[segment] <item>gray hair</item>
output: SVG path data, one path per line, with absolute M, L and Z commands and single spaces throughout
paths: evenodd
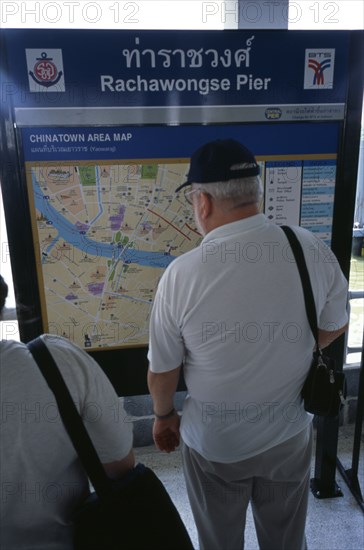
M 261 179 L 258 175 L 253 177 L 248 177 L 219 182 L 203 184 L 193 184 L 193 188 L 209 194 L 214 198 L 219 200 L 231 199 L 237 206 L 241 206 L 245 204 L 258 203 L 263 195 L 263 189 Z

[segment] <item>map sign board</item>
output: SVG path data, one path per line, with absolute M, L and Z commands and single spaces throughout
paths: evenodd
M 274 223 L 300 224 L 318 233 L 324 241 L 330 242 L 338 135 L 338 124 L 318 125 L 313 136 L 309 124 L 301 125 L 301 140 L 293 140 L 298 125 L 290 124 L 280 127 L 281 139 L 274 152 L 271 144 L 277 133 L 267 125 L 233 126 L 129 127 L 117 128 L 51 128 L 23 129 L 22 137 L 31 205 L 32 223 L 41 291 L 43 315 L 48 331 L 62 335 L 89 349 L 131 345 L 146 345 L 148 341 L 148 321 L 156 287 L 164 270 L 174 258 L 198 245 L 202 237 L 195 225 L 192 210 L 182 193 L 176 195 L 175 190 L 186 178 L 191 146 L 228 135 L 244 141 L 248 132 L 260 164 L 264 188 L 264 198 L 261 208 Z M 93 160 L 93 153 L 99 148 L 107 159 Z M 149 141 L 147 133 L 156 144 L 154 150 L 141 144 Z M 169 144 L 170 157 L 163 158 Z M 120 140 L 124 135 L 128 145 Z
M 260 165 L 264 191 L 261 209 L 276 224 L 297 224 L 316 232 L 326 243 L 331 244 L 337 174 L 347 99 L 350 32 L 211 31 L 207 32 L 135 31 L 8 31 L 4 32 L 6 86 L 2 90 L 15 128 L 15 141 L 26 186 L 43 330 L 65 336 L 89 351 L 147 346 L 149 317 L 159 279 L 173 259 L 198 245 L 202 238 L 194 222 L 192 209 L 175 189 L 184 181 L 192 151 L 209 140 L 230 137 L 240 140 L 254 152 Z M 6 151 L 10 140 L 1 140 Z

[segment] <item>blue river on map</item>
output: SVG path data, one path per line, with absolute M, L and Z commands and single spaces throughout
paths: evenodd
M 42 193 L 38 182 L 34 173 L 32 177 L 34 192 L 35 206 L 59 233 L 58 237 L 54 242 L 61 238 L 67 243 L 77 248 L 86 254 L 105 257 L 114 260 L 121 260 L 127 264 L 135 263 L 135 264 L 157 268 L 166 268 L 176 257 L 172 255 L 159 252 L 150 252 L 126 248 L 110 243 L 102 243 L 93 241 L 86 236 L 84 231 L 72 224 L 66 219 L 51 205 L 47 196 Z M 52 246 L 48 247 L 48 253 Z

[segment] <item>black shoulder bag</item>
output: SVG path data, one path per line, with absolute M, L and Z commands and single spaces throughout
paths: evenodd
M 342 406 L 345 402 L 346 392 L 345 376 L 343 372 L 338 370 L 334 359 L 322 353 L 318 343 L 318 334 L 317 317 L 314 299 L 310 279 L 301 245 L 293 230 L 287 226 L 282 226 L 293 252 L 299 272 L 302 284 L 304 294 L 306 311 L 309 322 L 316 344 L 316 348 L 314 352 L 310 370 L 303 386 L 301 394 L 303 398 L 305 410 L 319 416 L 334 417 L 338 415 Z
M 96 451 L 59 370 L 50 352 L 40 337 L 27 344 L 30 350 L 55 397 L 63 422 L 95 491 L 89 495 L 76 511 L 74 518 L 74 549 L 79 550 L 168 550 L 172 548 L 182 550 L 193 550 L 193 546 L 184 524 L 176 508 L 164 486 L 154 472 L 143 464 L 139 464 L 120 480 L 112 480 L 107 477 Z

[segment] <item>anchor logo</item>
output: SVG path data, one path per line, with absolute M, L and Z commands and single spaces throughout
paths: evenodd
M 65 77 L 63 67 L 63 58 L 61 49 L 43 48 L 37 49 L 26 49 L 27 74 L 29 83 L 29 90 L 36 93 L 41 92 L 47 93 L 52 92 L 65 92 Z
M 40 58 L 36 58 L 37 62 L 34 66 L 33 71 L 29 71 L 29 74 L 37 84 L 47 87 L 53 86 L 58 83 L 62 76 L 63 72 L 58 70 L 52 58 L 47 56 L 47 52 L 42 52 Z

